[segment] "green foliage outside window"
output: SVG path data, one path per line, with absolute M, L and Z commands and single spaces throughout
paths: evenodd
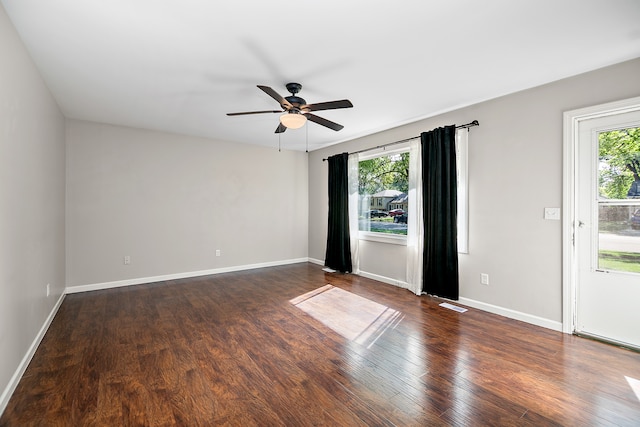
M 640 128 L 630 128 L 599 133 L 599 157 L 600 161 L 599 190 L 601 196 L 610 199 L 623 199 L 627 198 L 627 193 L 634 180 L 634 176 L 640 175 Z
M 368 160 L 359 161 L 359 194 L 374 194 L 384 190 L 397 190 L 404 193 L 408 192 L 409 166 L 409 152 L 393 155 L 373 158 Z

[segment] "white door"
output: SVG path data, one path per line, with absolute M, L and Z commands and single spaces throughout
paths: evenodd
M 640 348 L 640 193 L 634 198 L 633 170 L 640 174 L 640 141 L 640 118 L 640 110 L 579 120 L 576 131 L 575 232 L 575 296 L 576 300 L 574 332 L 633 347 Z

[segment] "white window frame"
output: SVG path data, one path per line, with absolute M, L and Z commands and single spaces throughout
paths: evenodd
M 406 246 L 407 236 L 403 235 L 365 231 L 359 230 L 358 235 L 359 240 L 370 241 L 391 244 L 402 245 Z M 379 157 L 384 157 L 396 154 L 401 154 L 409 151 L 409 144 L 401 144 L 391 149 L 379 150 L 373 150 L 369 152 L 360 154 L 359 161 L 368 160 Z
M 468 190 L 469 186 L 468 165 L 468 142 L 469 128 L 456 129 L 456 155 L 457 175 L 458 179 L 457 184 L 457 239 L 458 253 L 469 254 L 469 194 Z

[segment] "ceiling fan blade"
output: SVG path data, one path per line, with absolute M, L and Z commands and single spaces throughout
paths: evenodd
M 272 113 L 281 113 L 284 111 L 280 110 L 266 110 L 262 111 L 242 112 L 231 113 L 227 113 L 228 116 L 232 116 L 245 115 L 253 114 Z
M 291 103 L 290 103 L 270 87 L 267 86 L 257 85 L 257 87 L 266 93 L 278 102 L 282 107 L 287 109 L 288 110 L 294 107 Z
M 335 131 L 338 131 L 344 128 L 344 126 L 339 124 L 323 118 L 310 113 L 305 113 L 305 115 L 308 119 L 309 120 L 326 127 L 331 129 Z
M 287 128 L 282 124 L 280 123 L 275 132 L 276 134 L 285 132 Z
M 316 111 L 334 109 L 350 108 L 354 106 L 349 100 L 345 99 L 341 100 L 326 102 L 311 104 L 304 105 L 300 107 L 301 110 L 306 111 Z

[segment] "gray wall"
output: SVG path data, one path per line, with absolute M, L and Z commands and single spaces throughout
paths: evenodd
M 640 59 L 631 61 L 474 105 L 374 135 L 313 152 L 309 159 L 309 257 L 324 260 L 327 207 L 327 165 L 321 159 L 339 152 L 350 152 L 418 135 L 423 131 L 450 124 L 463 124 L 478 119 L 481 125 L 471 129 L 469 139 L 469 190 L 470 196 L 469 254 L 460 255 L 460 294 L 463 298 L 555 322 L 562 322 L 562 258 L 561 221 L 543 220 L 543 207 L 562 207 L 563 134 L 563 111 L 632 97 L 640 95 Z M 361 251 L 361 270 L 392 280 L 406 281 L 406 255 L 404 247 L 365 241 Z M 480 273 L 489 273 L 490 286 L 480 285 Z
M 67 120 L 67 287 L 79 286 L 256 264 L 277 262 L 307 257 L 308 201 L 308 183 L 307 154 L 244 144 L 231 143 L 82 121 Z M 124 255 L 131 256 L 131 265 L 123 265 Z M 221 251 L 221 257 L 214 256 L 216 249 Z
M 63 292 L 65 286 L 64 237 L 65 163 L 64 118 L 27 53 L 4 10 L 0 5 L 0 247 L 0 394 L 0 413 L 8 399 L 7 386 Z M 46 283 L 51 285 L 51 296 L 46 296 Z

